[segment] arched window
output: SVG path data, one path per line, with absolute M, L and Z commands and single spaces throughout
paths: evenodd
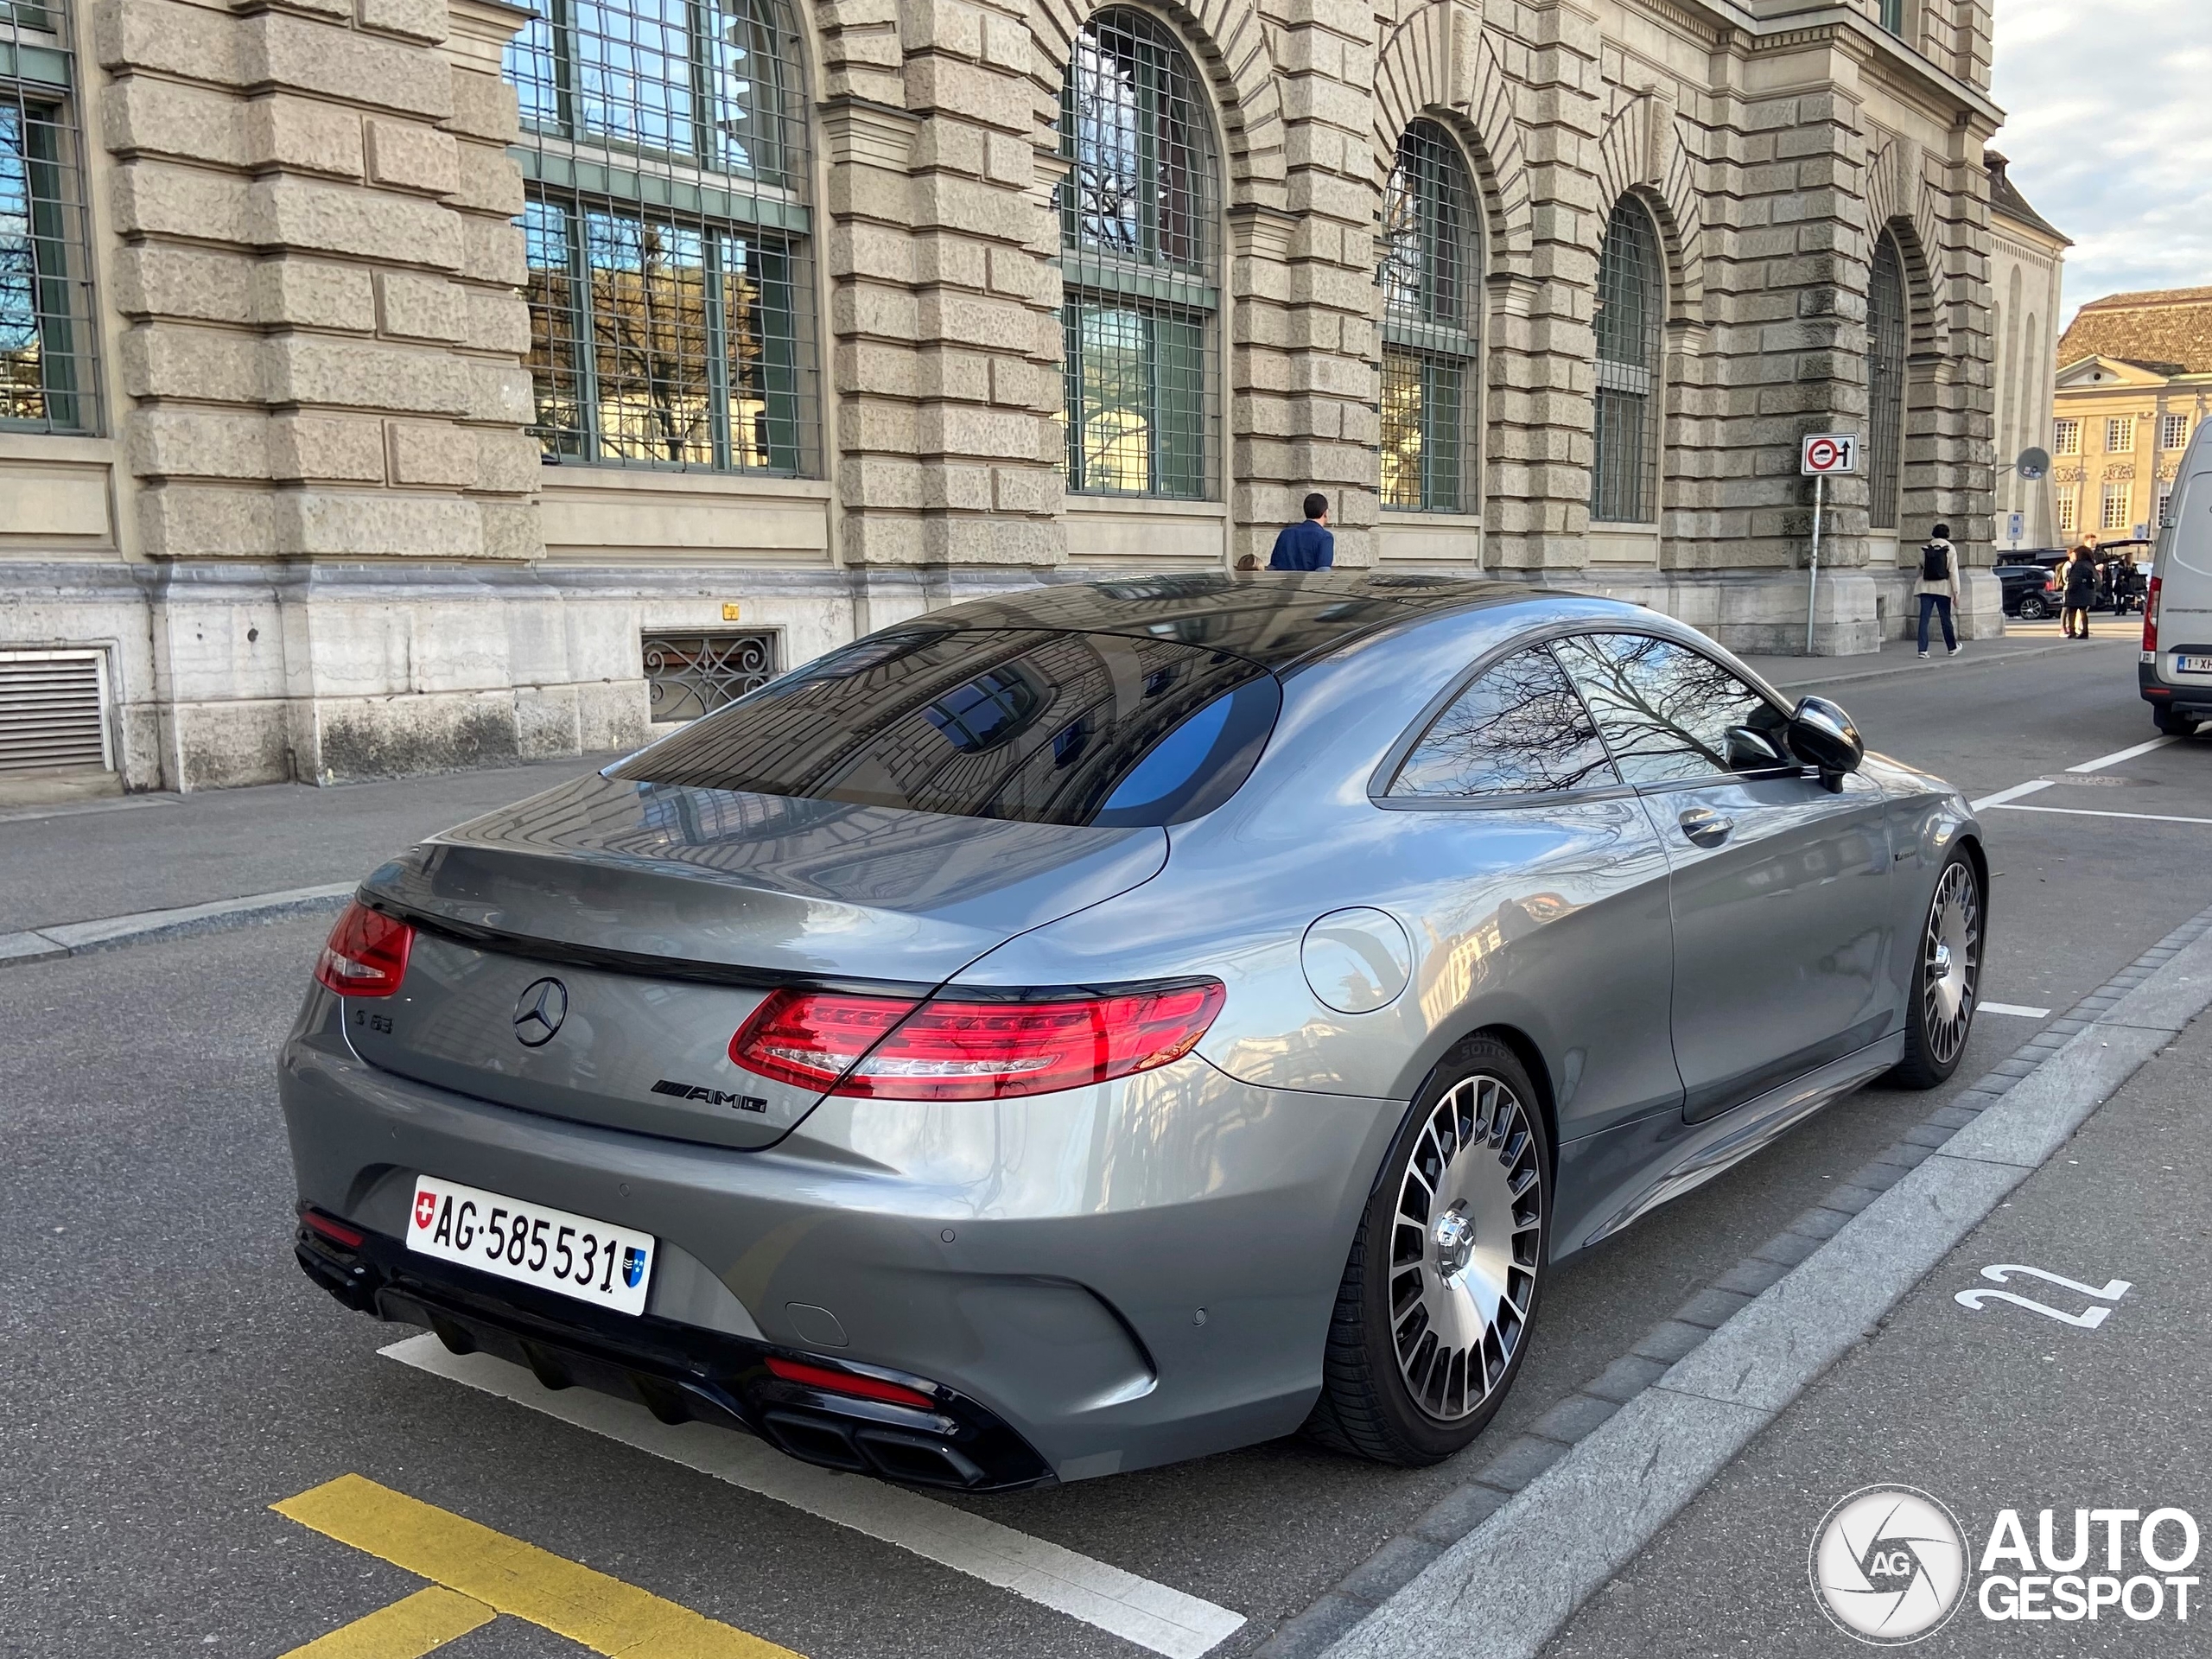
M 1061 146 L 1071 168 L 1058 192 L 1063 234 L 1065 467 L 1071 491 L 1194 499 L 1211 495 L 1218 403 L 1211 345 L 1217 298 L 1218 182 L 1213 134 L 1192 65 L 1165 27 L 1144 13 L 1112 8 L 1095 15 L 1077 38 L 1062 97 Z
M 1667 296 L 1657 232 L 1649 210 L 1633 196 L 1624 196 L 1613 206 L 1599 258 L 1596 316 L 1596 379 L 1593 474 L 1591 515 L 1593 520 L 1645 524 L 1657 518 L 1656 470 L 1660 429 L 1660 345 Z
M 526 0 L 539 14 L 509 45 L 505 67 L 518 94 L 533 383 L 537 435 L 548 457 L 592 463 L 794 474 L 816 470 L 818 423 L 809 274 L 808 153 L 799 48 L 778 0 Z
M 1404 132 L 1384 193 L 1380 284 L 1383 292 L 1381 428 L 1381 493 L 1385 507 L 1452 512 L 1472 511 L 1476 504 L 1467 481 L 1470 417 L 1474 407 L 1480 287 L 1472 185 L 1458 147 L 1439 126 L 1417 120 Z
M 1894 529 L 1898 526 L 1904 417 L 1906 321 L 1905 283 L 1902 255 L 1893 237 L 1885 232 L 1877 239 L 1869 279 L 1867 336 L 1868 429 L 1866 447 L 1871 528 Z

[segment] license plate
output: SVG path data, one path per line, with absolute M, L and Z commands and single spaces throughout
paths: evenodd
M 652 1235 L 423 1174 L 417 1178 L 406 1241 L 410 1250 L 635 1316 L 644 1312 L 657 1242 Z
M 2212 673 L 2212 656 L 2176 654 L 2175 664 L 2177 671 L 2186 673 Z

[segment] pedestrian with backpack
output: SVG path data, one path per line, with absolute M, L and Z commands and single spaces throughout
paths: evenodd
M 1959 575 L 1955 548 L 1948 539 L 1949 526 L 1940 523 L 1934 525 L 1932 537 L 1920 550 L 1920 575 L 1913 590 L 1918 601 L 1918 657 L 1924 660 L 1929 654 L 1929 626 L 1931 613 L 1940 614 L 1948 654 L 1956 655 L 1961 649 L 1954 627 L 1954 608 L 1959 598 Z

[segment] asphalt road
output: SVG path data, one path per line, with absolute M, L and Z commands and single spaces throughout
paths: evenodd
M 921 1655 L 1128 1656 L 1141 1650 L 1083 1623 L 833 1523 L 376 1355 L 401 1332 L 346 1313 L 309 1287 L 289 1260 L 290 1188 L 270 1065 L 325 924 L 305 920 L 0 970 L 0 1654 L 282 1653 L 414 1590 L 422 1580 L 271 1512 L 268 1506 L 340 1474 L 359 1473 L 818 1659 Z M 1558 1274 L 1517 1391 L 1490 1433 L 1453 1465 L 1423 1471 L 1383 1471 L 1286 1441 L 1185 1465 L 964 1505 L 1006 1526 L 1234 1610 L 1249 1622 L 1217 1651 L 1247 1654 L 1513 1434 L 1931 1109 L 1931 1096 L 1866 1090 Z M 1986 998 L 2061 1011 L 2212 899 L 2212 738 L 2173 745 L 2052 787 L 1988 817 L 1995 870 Z M 1822 690 L 1850 708 L 1872 746 L 1948 773 L 1976 797 L 2050 775 L 2155 736 L 2133 685 L 2133 650 L 2119 632 L 2082 646 L 2000 660 L 1967 655 L 1873 679 L 1847 661 Z M 0 823 L 0 890 L 56 880 L 66 836 L 103 845 L 109 865 L 163 862 L 158 822 L 185 823 L 193 804 Z M 270 830 L 235 807 L 225 835 L 268 835 L 271 887 L 345 878 L 386 848 L 353 854 L 318 799 L 314 823 Z M 578 1650 L 531 1625 L 504 1618 L 442 1649 L 467 1659 Z M 1984 1015 L 1958 1076 L 1978 1077 L 2037 1030 L 2036 1020 Z M 543 768 L 454 785 L 470 811 L 554 780 Z M 427 813 L 395 785 L 380 837 Z M 1576 1653 L 1641 1651 L 1621 1624 Z M 161 904 L 215 897 L 160 878 Z M 2070 815 L 2148 812 L 2197 823 Z

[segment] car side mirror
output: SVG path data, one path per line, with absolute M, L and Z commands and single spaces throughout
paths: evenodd
M 1753 728 L 1741 725 L 1727 728 L 1724 739 L 1724 752 L 1728 771 L 1738 774 L 1768 771 L 1789 763 L 1768 736 Z
M 1788 730 L 1788 741 L 1795 757 L 1802 764 L 1816 768 L 1831 792 L 1840 792 L 1842 776 L 1859 769 L 1864 759 L 1864 743 L 1847 712 L 1836 703 L 1815 696 L 1802 699 L 1792 716 Z

